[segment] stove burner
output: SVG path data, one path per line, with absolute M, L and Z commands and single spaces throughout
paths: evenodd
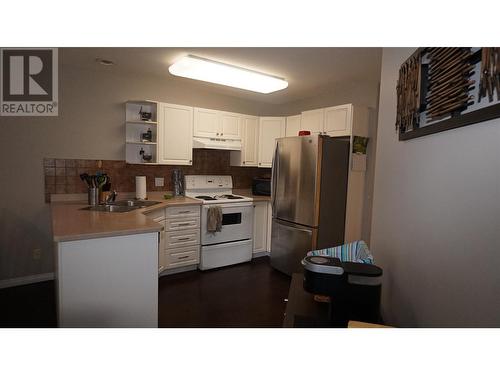
M 195 198 L 199 199 L 208 200 L 216 200 L 216 198 L 209 196 L 196 196 Z
M 231 195 L 229 193 L 228 195 L 224 195 L 220 196 L 220 198 L 229 199 L 243 199 L 243 197 Z

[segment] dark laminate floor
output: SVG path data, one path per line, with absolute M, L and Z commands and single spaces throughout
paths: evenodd
M 253 262 L 207 271 L 194 271 L 175 275 L 160 277 L 159 292 L 159 327 L 281 327 L 283 322 L 283 315 L 286 307 L 284 300 L 288 294 L 290 278 L 270 267 L 268 257 L 256 258 Z
M 4 289 L 0 289 L 0 327 L 23 328 L 31 328 L 40 327 L 44 328 L 57 326 L 56 313 L 55 290 L 53 281 L 48 281 L 39 283 L 9 288 Z
M 288 294 L 290 278 L 272 269 L 267 257 L 255 259 L 251 262 L 209 271 L 193 271 L 180 274 L 161 277 L 159 281 L 159 327 L 281 327 L 285 308 L 284 300 Z M 40 283 L 0 290 L 0 327 L 56 327 L 56 319 L 54 281 Z

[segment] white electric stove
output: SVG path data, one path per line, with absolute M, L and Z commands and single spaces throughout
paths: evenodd
M 196 175 L 185 175 L 185 195 L 202 201 L 201 226 L 201 252 L 199 269 L 204 270 L 248 261 L 252 259 L 253 238 L 253 220 L 254 210 L 252 198 L 232 194 L 232 176 Z M 222 227 L 220 232 L 207 232 L 207 216 L 210 206 L 219 206 L 222 211 Z

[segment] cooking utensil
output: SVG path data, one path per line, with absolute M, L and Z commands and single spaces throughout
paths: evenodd
M 91 176 L 90 176 L 86 173 L 82 173 L 84 174 L 80 174 L 80 176 L 81 180 L 86 182 L 88 186 L 88 187 L 92 187 L 92 181 Z
M 102 189 L 103 185 L 106 184 L 107 180 L 107 176 L 105 175 L 98 175 L 100 176 L 96 176 L 96 180 L 97 186 L 99 189 Z

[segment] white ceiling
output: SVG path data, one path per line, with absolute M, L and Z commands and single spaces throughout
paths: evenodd
M 197 81 L 199 85 L 219 93 L 266 103 L 281 104 L 314 96 L 320 94 L 336 84 L 349 81 L 363 81 L 377 83 L 380 79 L 381 48 L 313 48 L 306 48 L 64 48 L 60 50 L 62 64 L 94 69 L 112 69 L 117 72 L 152 75 L 167 80 L 187 80 L 189 79 L 173 76 L 168 71 L 168 66 L 182 55 L 190 54 L 215 60 L 284 78 L 290 83 L 287 89 L 269 94 L 263 94 Z M 95 63 L 96 58 L 110 59 L 116 63 L 113 67 L 106 67 Z

